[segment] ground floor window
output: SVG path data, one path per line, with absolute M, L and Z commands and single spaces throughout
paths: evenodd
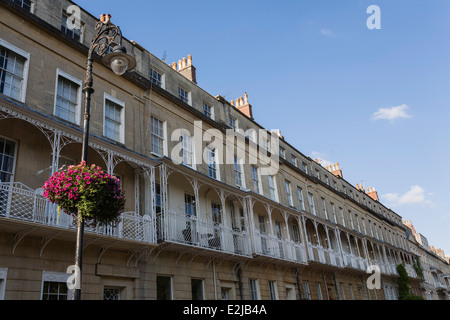
M 44 271 L 43 273 L 41 293 L 41 300 L 68 300 L 72 299 L 72 291 L 68 287 L 67 281 L 70 275 L 68 273 L 54 272 L 48 272 Z
M 168 276 L 157 276 L 157 300 L 172 300 L 172 278 Z
M 120 300 L 120 288 L 112 287 L 104 287 L 103 296 L 103 300 Z
M 204 300 L 203 280 L 199 279 L 191 279 L 192 298 L 192 300 Z

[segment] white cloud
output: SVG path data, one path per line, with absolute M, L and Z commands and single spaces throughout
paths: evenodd
M 316 160 L 317 159 L 319 163 L 320 164 L 324 167 L 334 164 L 335 163 L 324 158 L 325 155 L 322 153 L 314 151 L 312 151 L 311 156 L 312 154 L 312 159 Z
M 426 198 L 425 191 L 422 187 L 416 185 L 411 187 L 409 191 L 400 196 L 398 193 L 389 193 L 382 196 L 385 200 L 393 205 L 412 205 L 419 204 L 430 205 L 434 205 L 431 201 Z
M 413 117 L 407 113 L 408 108 L 410 107 L 402 103 L 402 105 L 389 108 L 380 108 L 377 112 L 373 113 L 372 118 L 375 120 L 388 120 L 392 122 L 397 119 L 406 118 L 404 119 Z
M 327 37 L 334 37 L 334 34 L 332 30 L 330 29 L 322 28 L 320 31 L 321 34 Z

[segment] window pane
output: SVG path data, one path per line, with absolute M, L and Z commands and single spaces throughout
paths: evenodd
M 171 295 L 171 277 L 161 276 L 157 276 L 157 300 L 171 300 L 172 296 Z
M 80 87 L 79 85 L 59 75 L 56 97 L 55 115 L 65 120 L 75 123 L 77 122 L 76 116 L 77 114 L 77 108 L 79 107 L 78 94 Z
M 26 59 L 18 54 L 3 47 L 0 47 L 0 92 L 14 99 L 19 100 L 21 99 L 23 83 L 24 70 Z
M 122 126 L 121 119 L 121 114 L 123 111 L 123 107 L 109 100 L 105 100 L 105 120 L 104 124 L 105 128 L 104 132 L 105 136 L 116 141 L 121 141 L 122 139 L 121 130 Z

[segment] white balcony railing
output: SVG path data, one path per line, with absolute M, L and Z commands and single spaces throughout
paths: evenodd
M 21 220 L 44 225 L 67 229 L 76 229 L 76 220 L 71 216 L 64 213 L 59 214 L 56 205 L 49 202 L 42 194 L 42 189 L 34 190 L 17 181 L 13 183 L 0 183 L 0 217 L 3 217 L 16 220 Z M 149 215 L 141 216 L 135 212 L 127 212 L 120 215 L 119 224 L 112 226 L 96 226 L 91 223 L 87 222 L 85 226 L 85 231 L 114 237 L 149 243 L 156 243 L 155 224 Z
M 274 236 L 259 232 L 257 229 L 255 232 L 255 254 L 274 258 L 283 260 L 296 262 L 306 264 L 307 262 L 306 252 L 305 248 L 303 244 L 285 240 L 279 238 Z
M 249 256 L 251 255 L 248 233 L 237 229 L 229 228 L 218 223 L 208 222 L 193 215 L 188 215 L 170 210 L 166 214 L 162 213 L 157 215 L 157 225 L 158 241 L 167 241 L 186 244 L 199 247 L 226 252 L 227 253 Z
M 405 264 L 405 268 L 408 274 L 408 276 L 409 276 L 413 278 L 418 278 L 418 276 L 415 270 L 412 266 L 413 265 L 407 264 Z
M 364 270 L 366 271 L 368 266 L 367 261 L 366 259 L 355 255 L 350 253 L 345 252 L 343 255 L 344 257 L 344 265 L 350 267 L 354 269 Z
M 314 245 L 310 243 L 308 244 L 309 260 L 338 267 L 344 267 L 343 262 L 340 253 L 334 250 L 329 248 L 325 248 L 319 245 Z

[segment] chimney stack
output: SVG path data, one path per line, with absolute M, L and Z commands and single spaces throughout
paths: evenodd
M 196 69 L 192 64 L 192 57 L 191 55 L 187 55 L 187 58 L 185 57 L 181 58 L 183 59 L 178 60 L 178 64 L 175 62 L 172 63 L 172 68 L 177 71 L 191 81 L 197 84 L 196 75 Z
M 374 187 L 369 187 L 366 192 L 368 196 L 372 198 L 374 200 L 379 201 L 379 198 L 377 192 Z
M 330 165 L 326 167 L 326 169 L 336 176 L 343 178 L 342 170 L 339 169 L 339 164 L 337 163 Z
M 269 132 L 276 134 L 280 139 L 283 139 L 283 137 L 281 133 L 281 130 L 279 129 L 273 129 Z
M 236 107 L 237 109 L 243 113 L 249 118 L 252 120 L 253 120 L 252 107 L 249 103 L 248 100 L 248 96 L 246 92 L 244 93 L 244 97 L 240 97 L 236 99 L 234 100 L 236 101 L 230 101 L 230 103 L 231 105 Z

